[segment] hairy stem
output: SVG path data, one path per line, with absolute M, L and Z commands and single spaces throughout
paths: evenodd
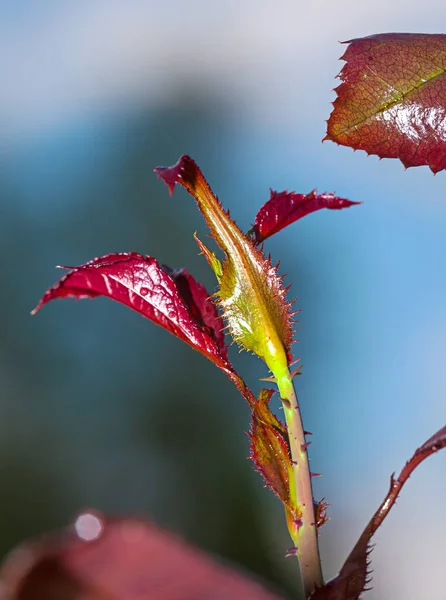
M 317 586 L 321 586 L 323 582 L 318 544 L 317 529 L 307 448 L 300 410 L 291 375 L 288 370 L 277 382 L 282 400 L 289 437 L 293 472 L 293 481 L 290 486 L 291 493 L 295 495 L 295 504 L 299 509 L 301 516 L 298 522 L 288 519 L 288 526 L 292 540 L 297 550 L 296 552 L 299 563 L 304 591 L 306 600 Z

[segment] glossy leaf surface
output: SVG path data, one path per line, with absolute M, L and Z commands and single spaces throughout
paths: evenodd
M 385 158 L 399 158 L 406 167 L 428 165 L 434 173 L 446 168 L 446 34 L 424 34 L 388 33 L 351 40 L 342 59 L 347 62 L 338 76 L 342 82 L 336 90 L 337 94 L 333 111 L 329 119 L 326 139 Z
M 173 270 L 163 264 L 163 270 L 170 275 L 175 282 L 177 289 L 192 315 L 195 320 L 204 330 L 208 331 L 217 344 L 221 356 L 226 360 L 228 349 L 225 342 L 225 337 L 222 326 L 223 324 L 216 307 L 205 287 L 201 283 L 197 282 L 187 269 L 183 268 Z
M 136 311 L 186 342 L 222 368 L 228 367 L 227 352 L 216 309 L 204 287 L 196 282 L 186 270 L 173 271 L 166 267 L 161 267 L 155 259 L 149 256 L 132 253 L 111 254 L 97 258 L 83 265 L 71 269 L 54 285 L 45 294 L 33 312 L 37 312 L 44 305 L 53 299 L 66 297 L 89 298 L 105 296 L 121 303 Z
M 135 519 L 108 519 L 96 513 L 85 513 L 79 516 L 71 530 L 23 545 L 9 557 L 0 572 L 1 600 L 228 600 L 280 600 L 280 597 L 267 590 L 257 582 L 217 562 L 173 535 L 148 522 Z
M 384 520 L 395 502 L 402 488 L 416 467 L 428 457 L 446 446 L 446 426 L 437 432 L 415 451 L 414 455 L 406 464 L 397 479 L 392 474 L 388 493 L 364 530 L 357 543 L 346 560 L 338 576 L 319 589 L 311 596 L 311 600 L 358 600 L 367 586 L 371 579 L 369 569 L 369 555 L 371 551 L 370 540 Z
M 352 206 L 361 203 L 351 201 L 336 196 L 332 193 L 317 194 L 315 190 L 306 195 L 288 191 L 278 192 L 270 190 L 270 198 L 262 207 L 257 214 L 255 220 L 252 230 L 254 241 L 258 244 L 303 217 L 311 213 L 324 208 L 338 210 Z
M 226 256 L 219 279 L 220 287 L 218 292 L 219 304 L 232 337 L 239 345 L 261 357 L 273 373 L 286 372 L 292 340 L 292 332 L 290 306 L 285 297 L 285 291 L 276 268 L 271 263 L 242 232 L 221 205 L 209 186 L 197 165 L 189 156 L 183 156 L 174 167 L 160 167 L 155 170 L 159 177 L 163 179 L 172 193 L 176 183 L 180 184 L 194 197 L 203 216 L 217 243 Z M 215 270 L 219 267 L 210 253 L 200 241 L 200 247 Z

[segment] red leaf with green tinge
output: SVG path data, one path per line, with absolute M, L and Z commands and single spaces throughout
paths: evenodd
M 344 198 L 337 197 L 332 193 L 317 194 L 315 190 L 306 195 L 288 191 L 278 192 L 270 190 L 270 198 L 262 207 L 257 214 L 255 220 L 252 231 L 256 243 L 258 244 L 303 217 L 311 213 L 324 208 L 338 210 L 352 206 L 361 203 L 351 201 Z
M 7 559 L 0 572 L 1 600 L 155 600 L 227 600 L 280 600 L 279 596 L 269 591 L 253 579 L 217 562 L 202 552 L 190 546 L 174 535 L 159 528 L 155 524 L 136 519 L 108 519 L 96 513 L 85 513 L 77 518 L 75 527 L 61 534 L 48 536 L 34 542 L 23 544 Z
M 370 540 L 388 514 L 395 502 L 403 486 L 417 466 L 428 457 L 446 446 L 446 426 L 437 432 L 420 447 L 415 452 L 411 459 L 407 462 L 397 479 L 392 474 L 390 484 L 390 488 L 386 496 L 361 535 L 357 543 L 346 560 L 338 576 L 314 592 L 310 600 L 358 600 L 371 579 L 369 569 Z
M 333 111 L 329 119 L 326 139 L 385 158 L 399 158 L 406 167 L 428 165 L 434 173 L 446 168 L 446 34 L 416 34 L 388 33 L 351 40 L 343 58 L 346 62 L 338 77 L 343 83 L 336 89 L 337 95 Z
M 242 232 L 222 207 L 195 162 L 189 156 L 182 156 L 174 167 L 159 167 L 154 171 L 166 182 L 172 194 L 175 184 L 180 184 L 193 196 L 215 240 L 226 256 L 222 268 L 214 255 L 200 241 L 200 247 L 217 276 L 220 286 L 217 294 L 220 307 L 233 339 L 242 347 L 254 353 L 263 359 L 278 380 L 288 374 L 288 361 L 291 357 L 290 348 L 292 341 L 291 308 L 285 297 L 285 290 L 276 268 Z
M 173 271 L 166 267 L 161 267 L 155 259 L 149 256 L 132 253 L 117 253 L 97 258 L 83 265 L 72 269 L 47 291 L 33 312 L 33 315 L 45 304 L 52 300 L 65 297 L 90 298 L 105 296 L 126 305 L 178 337 L 203 354 L 223 369 L 230 368 L 227 358 L 227 352 L 216 309 L 204 287 L 196 282 L 186 270 Z

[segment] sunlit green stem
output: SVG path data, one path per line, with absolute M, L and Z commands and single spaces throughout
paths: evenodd
M 310 597 L 316 586 L 321 586 L 323 582 L 318 544 L 316 520 L 314 506 L 308 456 L 305 437 L 300 410 L 291 375 L 288 370 L 277 381 L 283 405 L 289 437 L 294 480 L 290 485 L 291 493 L 295 495 L 295 504 L 301 512 L 300 522 L 289 522 L 288 527 L 297 552 L 303 585 L 306 599 Z

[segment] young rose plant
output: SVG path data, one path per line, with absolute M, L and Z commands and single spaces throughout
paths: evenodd
M 271 198 L 257 214 L 250 235 L 245 235 L 222 207 L 192 158 L 183 155 L 174 167 L 154 169 L 159 177 L 165 181 L 172 194 L 176 183 L 180 184 L 194 197 L 211 233 L 224 255 L 223 263 L 196 236 L 197 244 L 217 277 L 218 291 L 212 296 L 185 269 L 173 270 L 158 263 L 154 258 L 133 253 L 105 255 L 79 267 L 71 269 L 45 294 L 33 313 L 51 300 L 62 297 L 91 298 L 99 295 L 106 296 L 125 304 L 180 338 L 211 360 L 233 381 L 251 408 L 251 455 L 256 467 L 263 475 L 268 485 L 284 503 L 288 528 L 294 544 L 292 551 L 298 557 L 306 598 L 318 586 L 323 585 L 317 542 L 317 528 L 324 523 L 326 503 L 313 501 L 307 450 L 308 446 L 293 385 L 291 344 L 293 340 L 292 303 L 288 301 L 282 279 L 269 257 L 265 257 L 259 245 L 265 239 L 304 215 L 322 208 L 341 209 L 357 203 L 329 194 L 318 195 L 313 191 L 306 195 L 284 192 L 271 192 Z M 281 423 L 270 410 L 268 404 L 274 390 L 262 390 L 257 399 L 229 361 L 223 330 L 225 326 L 233 340 L 242 348 L 252 352 L 264 360 L 278 387 L 284 410 L 286 425 Z
M 250 444 L 252 460 L 268 486 L 284 504 L 287 525 L 293 545 L 287 554 L 296 556 L 300 569 L 303 598 L 315 600 L 358 600 L 369 582 L 370 540 L 387 515 L 415 466 L 446 445 L 446 427 L 442 428 L 417 449 L 397 478 L 392 475 L 388 492 L 337 575 L 329 582 L 323 582 L 318 546 L 318 530 L 326 521 L 327 503 L 313 499 L 307 440 L 292 379 L 299 371 L 291 352 L 294 330 L 293 309 L 277 267 L 263 252 L 263 241 L 304 216 L 322 208 L 342 210 L 358 203 L 331 194 L 275 192 L 259 211 L 249 232 L 244 234 L 220 204 L 194 160 L 184 155 L 175 166 L 154 169 L 172 193 L 177 183 L 185 188 L 195 199 L 209 229 L 223 254 L 222 261 L 196 237 L 197 244 L 216 276 L 217 291 L 212 295 L 185 269 L 173 270 L 148 256 L 134 253 L 104 255 L 76 268 L 71 268 L 43 297 L 33 313 L 53 299 L 66 297 L 87 298 L 106 296 L 126 305 L 181 339 L 208 358 L 226 374 L 245 398 L 251 410 Z M 137 520 L 109 520 L 95 512 L 80 514 L 73 529 L 63 537 L 48 537 L 7 560 L 1 576 L 6 598 L 18 600 L 104 598 L 131 600 L 156 597 L 165 600 L 224 598 L 251 600 L 280 600 L 276 596 L 211 561 L 155 527 Z M 385 156 L 401 157 L 405 165 L 428 164 L 434 172 L 444 168 L 446 118 L 434 127 L 427 115 L 439 110 L 437 100 L 432 108 L 432 93 L 422 96 L 424 83 L 434 81 L 434 90 L 438 90 L 439 79 L 446 36 L 426 36 L 387 34 L 350 42 L 337 99 L 328 124 L 327 138 Z M 284 410 L 284 424 L 268 408 L 274 389 L 262 389 L 257 398 L 229 361 L 225 330 L 239 346 L 261 357 L 272 375 L 267 379 L 276 384 Z M 405 86 L 403 73 L 385 63 L 390 52 L 414 64 L 404 72 L 413 76 Z M 419 135 L 430 126 L 439 134 L 431 142 L 413 144 L 413 132 L 416 127 Z M 405 116 L 405 128 L 401 127 L 401 110 Z M 417 102 L 418 112 L 413 110 L 411 102 Z

